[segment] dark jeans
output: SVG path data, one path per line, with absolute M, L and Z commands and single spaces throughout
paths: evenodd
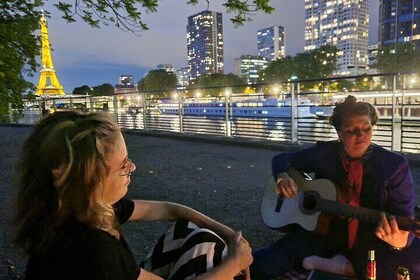
M 298 230 L 287 234 L 276 242 L 264 248 L 254 251 L 253 254 L 254 260 L 250 268 L 251 270 L 251 280 L 260 280 L 273 278 L 283 274 L 301 265 L 304 258 L 309 256 L 316 255 L 330 258 L 332 250 L 331 246 L 327 246 L 328 243 L 326 238 L 314 234 L 303 230 Z
M 299 230 L 292 233 L 289 233 L 276 242 L 266 247 L 253 252 L 254 260 L 251 266 L 251 280 L 260 280 L 274 278 L 302 265 L 303 258 L 314 255 L 328 258 L 334 255 L 339 254 L 345 255 L 352 263 L 359 280 L 364 279 L 367 255 L 368 249 L 375 249 L 377 268 L 377 279 L 386 280 L 395 280 L 398 266 L 403 266 L 409 269 L 411 279 L 420 279 L 420 238 L 415 238 L 410 247 L 400 251 L 393 250 L 385 243 L 380 241 L 376 244 L 364 244 L 356 245 L 354 250 L 351 255 L 346 254 L 333 242 L 327 238 L 319 236 L 303 230 Z M 369 247 L 374 245 L 374 248 Z

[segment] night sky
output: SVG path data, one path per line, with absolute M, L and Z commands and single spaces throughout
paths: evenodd
M 160 1 L 157 13 L 143 14 L 143 20 L 148 24 L 150 29 L 137 36 L 129 32 L 124 32 L 112 26 L 93 29 L 79 19 L 76 23 L 68 24 L 61 18 L 61 14 L 53 7 L 51 1 L 46 1 L 48 5 L 44 9 L 50 11 L 52 18 L 48 19 L 49 35 L 53 50 L 53 62 L 58 78 L 66 92 L 72 92 L 74 87 L 85 85 L 96 86 L 104 83 L 117 84 L 119 76 L 123 74 L 133 75 L 135 81 L 139 80 L 150 70 L 154 69 L 159 64 L 172 64 L 176 70 L 187 65 L 186 28 L 188 16 L 198 13 L 206 9 L 207 4 L 204 0 L 195 6 L 187 5 L 185 1 L 175 0 Z M 303 51 L 304 41 L 304 0 L 272 0 L 272 5 L 276 8 L 275 12 L 269 15 L 261 13 L 255 15 L 252 22 L 248 22 L 243 26 L 235 28 L 230 21 L 230 16 L 222 6 L 223 0 L 210 0 L 210 11 L 223 12 L 224 37 L 225 73 L 233 72 L 234 59 L 246 54 L 257 55 L 257 41 L 256 36 L 257 30 L 275 25 L 281 25 L 285 27 L 286 37 L 286 55 L 293 55 Z M 369 44 L 377 43 L 378 10 L 378 0 L 370 0 L 370 21 Z M 37 83 L 39 77 L 37 73 L 31 82 Z

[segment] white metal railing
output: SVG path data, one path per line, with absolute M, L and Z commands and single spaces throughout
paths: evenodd
M 331 85 L 336 82 L 335 78 L 306 81 L 288 81 L 277 84 L 254 85 L 256 93 L 235 93 L 238 87 L 225 88 L 220 96 L 214 97 L 193 96 L 191 91 L 160 92 L 135 92 L 109 96 L 85 96 L 41 97 L 35 100 L 25 100 L 23 110 L 10 109 L 10 122 L 36 123 L 43 114 L 59 110 L 78 109 L 86 111 L 103 110 L 113 114 L 122 128 L 131 129 L 168 131 L 187 134 L 203 134 L 242 138 L 253 138 L 300 143 L 311 143 L 315 141 L 337 139 L 334 129 L 328 123 L 327 117 L 331 113 L 335 103 L 341 101 L 349 94 L 355 95 L 359 100 L 373 103 L 380 113 L 380 120 L 374 131 L 373 141 L 391 150 L 406 152 L 420 152 L 420 89 L 413 86 L 404 84 L 408 79 L 400 75 L 390 75 L 384 76 L 372 75 L 346 78 L 347 80 L 370 79 L 369 88 L 363 90 L 333 89 Z M 315 83 L 327 84 L 323 91 L 308 90 L 307 88 Z M 376 84 L 372 86 L 374 79 Z

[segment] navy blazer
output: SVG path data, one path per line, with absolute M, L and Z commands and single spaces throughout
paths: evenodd
M 377 145 L 373 144 L 373 149 L 369 168 L 372 170 L 372 180 L 374 187 L 374 197 L 361 197 L 360 205 L 395 215 L 403 216 L 414 217 L 415 195 L 415 191 L 412 177 L 407 159 L 403 156 L 394 152 L 389 151 Z M 327 142 L 319 142 L 312 147 L 297 152 L 277 154 L 272 160 L 272 175 L 277 178 L 278 173 L 287 172 L 290 166 L 298 170 L 307 173 L 314 173 L 316 179 L 323 178 L 328 179 L 337 185 L 340 181 L 340 171 L 342 168 L 339 156 L 339 145 L 342 145 L 337 141 L 331 141 Z

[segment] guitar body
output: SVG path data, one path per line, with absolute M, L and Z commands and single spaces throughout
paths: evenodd
M 261 205 L 261 214 L 264 224 L 273 229 L 281 230 L 292 224 L 297 224 L 309 231 L 313 231 L 317 228 L 319 217 L 321 212 L 311 211 L 306 211 L 302 206 L 304 196 L 304 192 L 311 191 L 316 191 L 322 198 L 335 201 L 337 197 L 337 193 L 334 184 L 330 181 L 326 179 L 320 179 L 308 181 L 299 175 L 291 176 L 295 181 L 298 186 L 298 195 L 293 198 L 285 198 L 274 191 L 276 182 L 271 175 L 267 181 Z
M 298 187 L 298 194 L 293 198 L 285 198 L 275 192 L 275 181 L 271 175 L 267 181 L 261 204 L 261 214 L 264 224 L 273 229 L 286 230 L 291 225 L 299 225 L 306 230 L 311 231 L 315 231 L 321 235 L 325 234 L 329 224 L 329 217 L 320 213 L 351 219 L 356 219 L 360 222 L 373 224 L 377 224 L 382 218 L 381 212 L 367 208 L 350 206 L 350 205 L 338 203 L 336 189 L 333 183 L 327 179 L 305 180 L 301 173 L 291 167 L 288 172 L 289 176 L 293 179 Z M 393 216 L 396 220 L 400 229 L 415 232 L 418 236 L 420 229 L 420 221 L 407 217 Z

